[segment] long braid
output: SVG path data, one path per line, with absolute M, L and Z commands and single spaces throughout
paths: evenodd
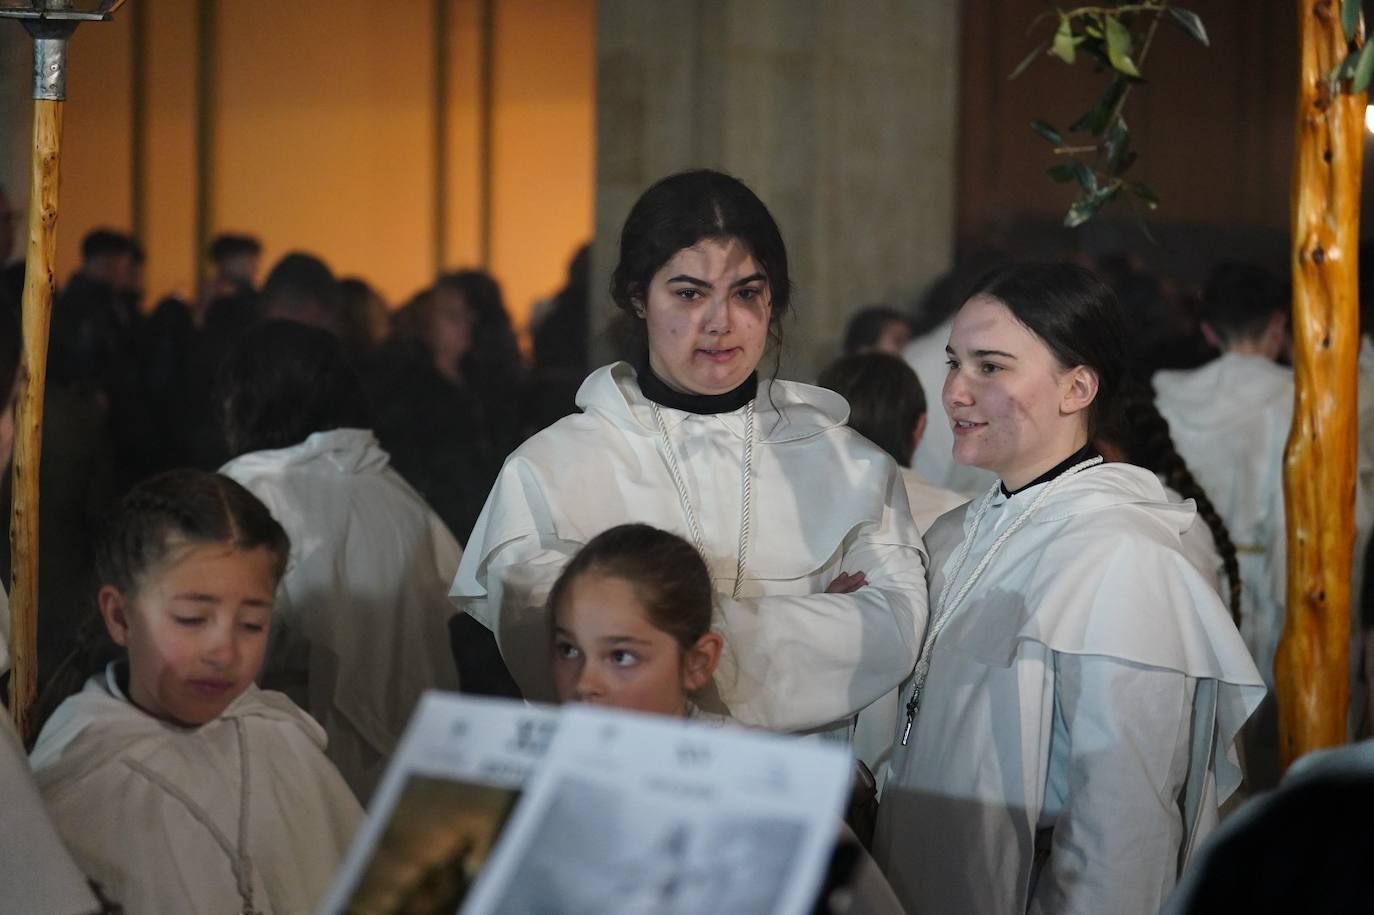
M 1239 627 L 1241 615 L 1241 582 L 1236 549 L 1225 524 L 1207 494 L 1196 480 L 1172 441 L 1167 421 L 1159 412 L 1149 388 L 1136 384 L 1123 391 L 1121 406 L 1131 446 L 1129 450 L 1132 461 L 1163 476 L 1168 486 L 1196 503 L 1198 514 L 1208 526 L 1223 563 L 1229 586 L 1229 607 L 1234 621 Z
M 80 691 L 89 677 L 101 670 L 110 662 L 124 656 L 124 650 L 115 645 L 109 636 L 99 612 L 92 605 L 78 627 L 74 646 L 49 677 L 34 706 L 32 733 L 29 737 L 30 751 L 46 722 L 64 700 Z

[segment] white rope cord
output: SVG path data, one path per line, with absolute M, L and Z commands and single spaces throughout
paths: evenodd
M 748 550 L 751 537 L 752 466 L 755 438 L 755 418 L 754 403 L 750 400 L 745 409 L 745 443 L 742 461 L 742 498 L 735 582 L 731 596 L 738 599 L 747 565 Z M 678 492 L 680 502 L 695 547 L 705 560 L 707 556 L 703 537 L 690 495 L 661 411 L 657 403 L 650 403 L 660 434 L 670 472 Z
M 240 763 L 241 797 L 237 846 L 233 845 L 218 826 L 198 804 L 177 786 L 168 782 L 138 760 L 125 760 L 128 765 L 181 803 L 187 810 L 208 832 L 229 858 L 230 866 L 242 904 L 240 915 L 262 915 L 253 906 L 253 892 L 251 872 L 251 859 L 248 853 L 249 771 L 249 759 L 243 722 L 235 717 L 234 723 L 238 740 Z
M 935 642 L 962 602 L 1006 541 L 1025 524 L 1057 488 L 1078 472 L 1102 462 L 1100 455 L 1069 468 L 1049 483 L 997 538 L 962 585 L 955 591 L 952 587 L 963 567 L 981 523 L 1000 487 L 1000 482 L 993 485 L 981 502 L 973 520 L 969 534 L 965 537 L 954 560 L 934 617 L 929 625 L 914 672 L 911 696 L 906 707 L 906 715 L 901 744 L 907 746 L 915 717 L 919 710 L 921 693 L 931 667 Z

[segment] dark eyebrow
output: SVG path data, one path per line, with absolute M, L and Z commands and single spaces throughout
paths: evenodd
M 687 283 L 705 289 L 715 288 L 708 282 L 685 274 L 681 274 L 669 278 L 665 283 Z M 759 281 L 767 282 L 767 275 L 761 272 L 756 273 L 733 282 L 730 288 L 735 288 Z
M 196 603 L 215 604 L 219 603 L 218 598 L 213 595 L 197 592 L 186 592 L 174 595 L 173 599 L 176 600 Z
M 996 357 L 1001 357 L 1013 360 L 1018 359 L 1015 355 L 1002 351 L 987 349 L 973 350 L 972 356 L 976 358 L 982 358 L 991 356 Z M 956 357 L 957 355 L 952 347 L 948 345 L 945 348 L 946 354 L 951 357 Z
M 713 288 L 711 284 L 703 280 L 685 274 L 681 274 L 667 279 L 665 283 L 685 282 L 704 289 L 709 289 Z
M 174 595 L 173 600 L 197 604 L 218 605 L 221 601 L 216 595 L 198 592 L 189 591 Z M 256 608 L 271 607 L 272 601 L 250 598 L 243 601 L 243 605 Z

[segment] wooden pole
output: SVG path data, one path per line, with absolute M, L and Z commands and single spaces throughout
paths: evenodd
M 39 471 L 48 339 L 53 295 L 62 116 L 62 101 L 42 99 L 35 101 L 28 234 L 22 313 L 23 360 L 19 380 L 13 472 L 13 497 L 11 524 L 12 573 L 11 610 L 11 707 L 17 729 L 29 741 L 30 712 L 37 693 L 37 616 L 39 552 Z
M 1365 94 L 1333 93 L 1329 75 L 1346 56 L 1347 44 L 1339 19 L 1339 2 L 1298 0 L 1301 63 L 1292 195 L 1293 326 L 1296 394 L 1294 416 L 1285 458 L 1284 492 L 1287 511 L 1287 616 L 1275 663 L 1282 762 L 1286 766 L 1308 750 L 1345 743 L 1349 686 L 1350 584 L 1356 456 L 1356 373 L 1359 342 L 1357 260 Z

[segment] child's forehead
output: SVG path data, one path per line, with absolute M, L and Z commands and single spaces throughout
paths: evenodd
M 239 580 L 250 583 L 264 574 L 269 578 L 272 589 L 276 587 L 276 558 L 267 547 L 245 547 L 229 542 L 197 541 L 178 535 L 167 538 L 161 554 L 137 575 L 134 582 L 136 590 L 184 579 L 193 579 L 208 585 L 217 581 Z
M 565 627 L 611 621 L 623 623 L 633 621 L 652 626 L 648 609 L 634 583 L 623 577 L 594 568 L 583 571 L 570 581 L 553 613 L 555 624 Z

